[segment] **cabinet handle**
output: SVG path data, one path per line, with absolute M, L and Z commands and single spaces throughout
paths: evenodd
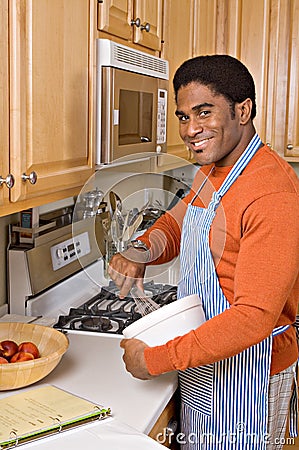
M 266 144 L 271 150 L 272 148 L 272 146 L 270 142 L 267 142 Z
M 30 184 L 34 185 L 37 181 L 37 175 L 35 171 L 33 171 L 28 175 L 27 176 L 24 172 L 22 175 L 22 177 L 21 177 L 24 182 L 28 180 L 30 183 Z
M 138 28 L 140 27 L 141 23 L 141 22 L 140 18 L 135 18 L 137 19 L 131 20 L 131 26 L 135 26 L 134 25 Z
M 14 186 L 15 180 L 12 174 L 8 174 L 6 178 L 2 178 L 2 176 L 0 176 L 0 185 L 1 187 L 4 183 L 8 189 L 10 189 Z
M 142 24 L 140 28 L 142 32 L 144 29 L 145 31 L 148 32 L 150 31 L 150 23 L 144 23 L 146 24 Z
M 293 145 L 292 144 L 288 144 L 287 147 L 288 150 L 292 150 L 293 149 Z

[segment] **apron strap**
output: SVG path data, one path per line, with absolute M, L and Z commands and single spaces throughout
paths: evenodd
M 222 198 L 231 186 L 237 179 L 260 147 L 262 143 L 260 138 L 256 132 L 255 134 L 244 151 L 236 162 L 231 170 L 225 179 L 223 183 L 217 192 L 214 192 L 210 203 L 208 208 L 215 210 L 218 206 Z
M 291 327 L 289 326 L 291 325 L 286 325 L 284 326 L 280 326 L 274 329 L 272 333 L 272 336 L 276 336 L 283 333 L 284 332 Z
M 290 437 L 297 437 L 298 435 L 298 385 L 297 381 L 298 377 L 298 362 L 297 362 L 293 369 L 294 371 L 294 378 L 293 389 L 290 401 L 289 414 L 289 433 Z

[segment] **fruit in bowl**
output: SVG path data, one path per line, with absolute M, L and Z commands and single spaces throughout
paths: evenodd
M 12 363 L 17 362 L 26 361 L 34 359 L 39 358 L 39 351 L 36 345 L 32 342 L 23 342 L 18 345 L 15 341 L 11 340 L 4 340 L 0 342 L 0 353 L 1 357 Z M 2 363 L 6 363 L 3 360 Z
M 10 362 L 12 363 L 26 361 L 33 360 L 34 358 L 34 356 L 30 353 L 21 351 L 16 353 L 11 357 Z
M 1 356 L 0 357 L 0 364 L 8 364 L 8 360 L 5 358 Z
M 30 385 L 42 379 L 55 369 L 65 352 L 67 351 L 69 343 L 68 338 L 61 332 L 53 328 L 39 325 L 22 323 L 3 323 L 0 323 L 0 342 L 7 341 L 14 341 L 17 345 L 17 350 L 13 356 L 7 357 L 3 355 L 3 350 L 0 349 L 0 390 L 8 390 L 15 389 Z
M 13 356 L 14 354 L 18 352 L 18 346 L 15 341 L 9 340 L 4 340 L 0 342 L 0 350 L 1 356 L 5 358 L 9 358 Z

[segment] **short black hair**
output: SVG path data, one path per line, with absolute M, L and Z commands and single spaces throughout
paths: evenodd
M 215 55 L 198 56 L 185 61 L 177 70 L 173 79 L 173 84 L 176 102 L 179 88 L 187 85 L 193 81 L 208 87 L 216 94 L 223 95 L 228 101 L 234 114 L 235 103 L 240 103 L 247 98 L 252 99 L 252 105 L 251 120 L 256 116 L 255 86 L 253 78 L 246 66 L 233 56 L 217 54 Z

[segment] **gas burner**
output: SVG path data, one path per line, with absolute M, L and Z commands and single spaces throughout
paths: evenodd
M 107 318 L 103 317 L 83 317 L 81 321 L 81 323 L 80 328 L 84 330 L 91 331 L 97 331 L 106 332 L 112 329 L 113 325 L 112 327 L 111 321 Z
M 122 334 L 123 329 L 141 317 L 140 313 L 136 311 L 137 307 L 135 301 L 129 296 L 121 300 L 118 296 L 118 289 L 114 283 L 110 282 L 108 287 L 102 288 L 100 292 L 96 295 L 77 308 L 71 308 L 68 315 L 64 316 L 59 316 L 58 322 L 53 327 L 63 329 L 98 332 L 112 334 Z M 161 306 L 171 303 L 177 299 L 177 288 L 173 286 L 162 284 L 156 284 L 152 281 L 144 284 L 144 290 L 155 302 Z
M 122 334 L 123 329 L 131 323 L 132 323 L 132 320 L 124 320 L 116 318 L 111 318 L 102 316 L 84 315 L 75 315 L 70 316 L 59 316 L 58 322 L 54 324 L 54 328 L 62 329 L 67 330 L 88 331 L 104 333 L 113 334 Z

